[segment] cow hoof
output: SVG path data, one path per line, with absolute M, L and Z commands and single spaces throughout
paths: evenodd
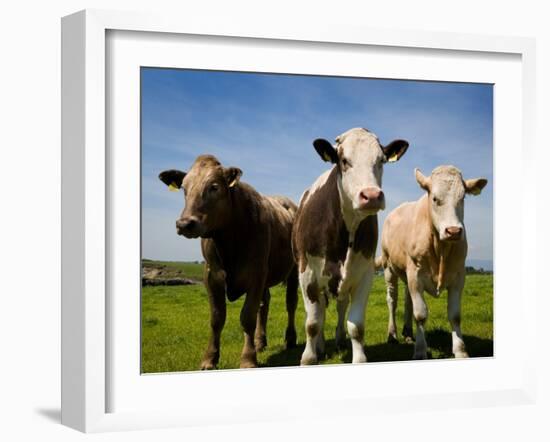
M 212 370 L 216 369 L 216 364 L 215 364 L 211 361 L 203 361 L 201 364 L 200 369 L 203 370 Z
M 249 360 L 241 360 L 240 364 L 240 368 L 257 368 L 257 364 L 255 361 Z
M 240 368 L 255 368 L 258 366 L 257 361 L 256 354 L 251 352 L 248 353 L 243 355 L 241 355 L 240 364 Z
M 295 348 L 297 343 L 297 338 L 296 331 L 292 329 L 287 329 L 285 334 L 285 338 L 286 348 L 287 349 Z
M 469 356 L 467 352 L 465 351 L 458 351 L 454 353 L 454 357 L 458 359 L 459 358 L 469 358 Z
M 392 335 L 388 335 L 387 339 L 387 343 L 392 344 L 397 344 L 399 342 L 397 338 L 396 337 Z
M 413 344 L 414 342 L 414 338 L 411 336 L 405 336 L 404 339 L 405 343 L 409 344 Z
M 243 369 L 253 368 L 257 368 L 257 364 L 255 362 L 251 361 L 242 361 L 240 364 L 240 368 Z
M 352 364 L 356 364 L 365 363 L 367 362 L 367 358 L 366 355 L 363 354 L 353 358 L 352 360 Z
M 307 356 L 302 356 L 300 363 L 300 365 L 304 366 L 311 365 L 317 365 L 318 363 L 318 359 L 316 355 L 305 355 Z
M 403 326 L 402 333 L 402 335 L 405 340 L 405 342 L 410 342 L 414 341 L 413 335 L 413 331 L 412 327 L 407 326 Z

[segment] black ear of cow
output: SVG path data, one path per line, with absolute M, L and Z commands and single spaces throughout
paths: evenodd
M 382 148 L 388 162 L 394 162 L 400 159 L 405 153 L 409 147 L 409 143 L 405 140 L 398 139 L 393 141 L 386 146 Z
M 331 143 L 324 139 L 317 139 L 313 141 L 313 145 L 315 149 L 320 156 L 324 161 L 329 162 L 336 164 L 338 163 L 338 156 L 337 152 L 334 148 Z
M 178 188 L 181 188 L 182 182 L 186 174 L 187 173 L 177 170 L 167 170 L 159 173 L 159 179 L 165 184 L 170 187 L 171 186 Z

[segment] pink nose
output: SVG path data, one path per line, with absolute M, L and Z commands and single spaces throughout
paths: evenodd
M 461 237 L 462 231 L 463 230 L 462 227 L 447 227 L 445 230 L 445 232 L 448 238 L 451 239 L 458 239 Z
M 368 187 L 360 191 L 359 197 L 360 205 L 362 209 L 381 209 L 384 199 L 384 194 L 380 188 L 374 187 Z

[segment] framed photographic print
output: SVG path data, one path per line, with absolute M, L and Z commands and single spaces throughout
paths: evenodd
M 534 149 L 530 133 L 534 97 L 533 43 L 530 39 L 341 28 L 209 24 L 136 14 L 88 10 L 63 18 L 63 130 L 62 423 L 84 431 L 208 424 L 214 417 L 217 422 L 248 422 L 338 413 L 362 416 L 373 411 L 405 409 L 413 400 L 417 409 L 531 402 L 535 383 L 529 339 L 535 328 L 527 321 L 535 306 L 534 280 L 527 278 L 527 256 L 534 248 L 534 193 L 528 192 Z M 521 186 L 506 176 L 522 174 Z M 516 201 L 515 216 L 510 216 L 509 201 Z M 511 229 L 519 241 L 509 241 Z M 226 411 L 238 406 L 238 415 Z

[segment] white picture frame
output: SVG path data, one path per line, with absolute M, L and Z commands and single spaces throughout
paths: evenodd
M 107 37 L 109 32 L 130 32 L 153 33 L 157 36 L 216 36 L 223 39 L 246 39 L 250 41 L 292 44 L 331 45 L 340 48 L 374 47 L 381 52 L 399 47 L 403 51 L 420 49 L 431 51 L 432 55 L 467 53 L 480 60 L 493 54 L 514 57 L 521 71 L 520 109 L 515 110 L 521 164 L 521 186 L 509 190 L 523 196 L 517 222 L 520 227 L 521 240 L 517 246 L 522 277 L 516 281 L 520 294 L 517 308 L 524 313 L 517 320 L 515 339 L 525 343 L 514 364 L 509 382 L 485 388 L 460 384 L 454 392 L 392 389 L 371 396 L 360 388 L 351 395 L 315 395 L 294 401 L 283 409 L 277 401 L 259 406 L 246 403 L 246 391 L 236 401 L 244 411 L 238 417 L 218 412 L 217 422 L 248 422 L 293 418 L 297 416 L 345 414 L 361 415 L 373 412 L 405 410 L 413 400 L 416 410 L 532 403 L 536 393 L 534 345 L 535 324 L 528 314 L 536 311 L 536 279 L 527 278 L 527 257 L 536 253 L 535 229 L 530 229 L 536 219 L 535 152 L 533 134 L 535 95 L 535 47 L 533 39 L 408 31 L 394 32 L 369 28 L 353 28 L 341 26 L 322 27 L 300 24 L 242 22 L 213 23 L 191 17 L 186 18 L 94 10 L 87 10 L 62 18 L 62 395 L 62 424 L 86 432 L 196 425 L 208 425 L 212 416 L 205 416 L 206 405 L 198 403 L 193 407 L 177 407 L 168 399 L 165 407 L 114 410 L 109 398 L 112 390 L 113 349 L 108 338 L 113 321 L 112 304 L 108 296 L 111 235 L 117 231 L 110 228 L 112 205 L 109 183 L 109 149 L 110 135 L 106 130 L 106 121 L 111 116 L 107 104 L 109 55 Z M 389 371 L 395 373 L 428 370 L 426 363 L 375 364 L 371 367 L 339 366 L 298 369 L 275 369 L 267 376 L 263 370 L 185 374 L 198 386 L 206 380 L 222 389 L 224 382 L 250 389 L 261 387 L 268 377 L 276 375 L 298 385 L 305 385 L 322 379 L 344 377 L 352 380 L 368 369 L 370 373 Z M 494 361 L 466 361 L 461 365 L 431 361 L 450 375 L 493 369 Z M 143 391 L 177 389 L 178 377 L 163 375 Z M 506 275 L 506 260 L 496 266 L 496 279 L 501 268 Z M 499 188 L 507 189 L 501 180 L 495 192 L 497 208 Z M 129 364 L 135 364 L 139 377 L 139 362 L 132 360 Z M 494 289 L 507 290 L 504 283 Z M 339 400 L 338 407 L 326 404 Z M 501 118 L 496 105 L 495 119 Z M 220 405 L 228 398 L 219 397 Z

